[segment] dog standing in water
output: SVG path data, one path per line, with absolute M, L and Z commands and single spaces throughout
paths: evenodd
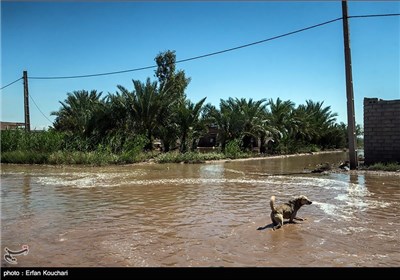
M 270 202 L 270 206 L 272 211 L 271 214 L 271 218 L 273 225 L 273 230 L 279 229 L 283 224 L 284 219 L 289 219 L 289 223 L 294 223 L 293 219 L 294 220 L 298 220 L 303 221 L 304 219 L 296 217 L 298 210 L 304 205 L 309 205 L 313 203 L 306 196 L 302 195 L 291 200 L 287 203 L 282 204 L 275 207 L 275 196 L 271 196 Z

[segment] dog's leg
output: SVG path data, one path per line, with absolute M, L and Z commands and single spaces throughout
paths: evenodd
M 289 220 L 289 223 L 296 224 L 296 221 L 295 223 L 294 219 L 298 220 L 297 219 L 296 215 L 297 211 L 293 213 Z
M 279 224 L 277 220 L 276 221 L 275 216 L 271 211 L 270 217 L 273 224 L 273 226 L 277 226 Z
M 273 227 L 273 229 L 274 231 L 280 228 L 281 228 L 282 225 L 281 224 L 277 224 L 277 225 Z
M 283 223 L 283 215 L 281 214 L 276 214 L 275 216 L 274 214 L 273 221 L 274 225 L 273 230 L 280 229 L 278 228 L 282 227 Z M 271 217 L 272 219 L 272 216 Z
M 293 212 L 292 219 L 291 218 L 292 222 L 294 220 L 303 221 L 307 219 L 303 218 L 297 217 L 297 210 L 294 214 Z

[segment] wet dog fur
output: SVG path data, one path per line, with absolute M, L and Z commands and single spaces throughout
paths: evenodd
M 275 196 L 271 196 L 270 202 L 270 206 L 272 211 L 271 214 L 271 218 L 273 225 L 273 230 L 279 229 L 283 225 L 284 219 L 289 219 L 289 223 L 295 223 L 294 220 L 298 220 L 303 221 L 304 219 L 296 217 L 298 210 L 304 205 L 309 205 L 313 203 L 306 196 L 302 195 L 291 200 L 287 203 L 282 204 L 277 206 L 275 204 Z

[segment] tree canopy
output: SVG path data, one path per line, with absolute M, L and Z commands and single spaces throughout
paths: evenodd
M 271 99 L 266 97 L 260 100 L 237 98 L 220 99 L 219 108 L 209 103 L 205 104 L 206 97 L 194 103 L 187 98 L 185 91 L 190 81 L 183 70 L 176 70 L 176 56 L 174 50 L 158 53 L 155 59 L 157 66 L 154 82 L 148 77 L 145 82 L 132 79 L 132 90 L 118 84 L 117 91 L 102 98 L 102 92 L 81 90 L 68 93 L 59 110 L 51 114 L 56 116 L 54 123 L 54 129 L 85 140 L 88 144 L 83 148 L 94 149 L 100 145 L 107 145 L 116 153 L 138 136 L 143 136 L 146 140 L 145 150 L 152 150 L 155 139 L 161 140 L 163 152 L 178 148 L 181 153 L 194 150 L 200 138 L 207 135 L 209 126 L 217 127 L 218 131 L 217 143 L 223 151 L 229 142 L 236 141 L 243 151 L 250 151 L 257 146 L 261 152 L 282 153 L 294 152 L 306 146 L 315 146 L 319 148 L 342 148 L 346 142 L 346 127 L 336 123 L 336 113 L 332 112 L 330 106 L 325 106 L 323 101 L 306 100 L 305 104 L 296 105 L 291 100 Z

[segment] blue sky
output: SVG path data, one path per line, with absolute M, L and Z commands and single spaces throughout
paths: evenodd
M 27 70 L 29 77 L 82 75 L 116 71 L 155 65 L 154 58 L 160 51 L 175 50 L 178 60 L 222 50 L 261 40 L 341 17 L 341 1 L 317 2 L 146 2 L 7 2 L 1 1 L 1 77 L 3 86 L 21 77 L 23 70 Z M 279 39 L 210 57 L 178 64 L 176 69 L 182 69 L 192 80 L 186 91 L 187 97 L 194 103 L 207 96 L 206 101 L 218 106 L 221 99 L 232 97 L 260 99 L 265 98 L 292 100 L 296 105 L 303 104 L 306 100 L 321 101 L 339 115 L 337 121 L 347 123 L 342 23 L 337 21 L 327 25 Z M 361 18 L 350 19 L 350 27 L 356 122 L 363 124 L 363 97 L 375 97 L 387 100 L 400 99 L 400 16 L 395 17 Z M 57 80 L 29 80 L 29 93 L 48 119 L 55 120 L 49 113 L 58 110 L 67 93 L 81 89 L 102 91 L 104 95 L 117 92 L 117 84 L 132 90 L 132 79 L 145 81 L 148 76 L 155 80 L 154 69 L 100 77 Z M 22 80 L 1 91 L 1 121 L 24 122 Z M 349 15 L 400 13 L 400 2 L 378 2 L 349 2 Z M 30 99 L 31 128 L 39 129 L 51 125 Z

